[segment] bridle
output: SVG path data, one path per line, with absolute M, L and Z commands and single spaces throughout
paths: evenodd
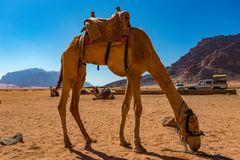
M 194 114 L 192 110 L 193 109 L 189 109 L 183 113 L 187 114 L 186 115 L 179 123 L 179 118 L 182 108 L 182 107 L 185 103 L 185 102 L 184 100 L 181 104 L 178 114 L 177 118 L 176 121 L 177 119 L 178 129 L 178 133 L 182 135 L 184 140 L 185 141 L 186 141 L 188 137 L 195 137 L 204 136 L 205 134 L 201 131 L 192 131 L 189 129 L 189 125 L 190 121 L 191 118 Z M 180 126 L 185 119 L 186 119 L 185 124 L 185 131 L 186 135 L 185 135 L 181 132 L 179 131 L 181 130 L 180 127 Z M 192 122 L 196 121 L 197 119 L 196 117 Z

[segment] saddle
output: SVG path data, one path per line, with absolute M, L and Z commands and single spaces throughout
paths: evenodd
M 111 42 L 119 39 L 119 38 L 128 36 L 130 29 L 130 24 L 129 19 L 130 21 L 130 16 L 128 12 L 126 11 L 120 11 L 120 8 L 117 8 L 117 12 L 112 15 L 112 17 L 108 18 L 95 18 L 95 14 L 93 11 L 91 17 L 85 20 L 84 23 L 86 33 L 86 37 L 88 37 L 88 43 L 97 42 Z
M 81 32 L 85 31 L 84 37 L 82 45 L 83 45 L 83 49 L 85 46 L 85 52 L 87 49 L 90 54 L 88 55 L 90 55 L 97 52 L 95 46 L 93 46 L 97 43 L 102 43 L 107 46 L 106 47 L 106 51 L 101 50 L 96 53 L 99 54 L 106 56 L 105 57 L 105 65 L 108 65 L 108 61 L 111 48 L 111 46 L 117 46 L 122 48 L 118 50 L 120 51 L 120 55 L 123 50 L 124 64 L 125 72 L 127 72 L 128 66 L 128 36 L 130 33 L 131 26 L 129 20 L 130 20 L 130 16 L 128 12 L 126 11 L 121 11 L 119 6 L 116 9 L 116 13 L 115 13 L 109 18 L 96 18 L 95 16 L 95 12 L 91 12 L 91 17 L 85 20 L 84 23 L 84 27 L 81 31 Z M 99 64 L 96 69 L 99 70 Z M 83 58 L 85 53 L 83 50 Z M 90 50 L 94 50 L 93 52 Z

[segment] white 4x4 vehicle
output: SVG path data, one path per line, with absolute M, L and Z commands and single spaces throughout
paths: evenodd
M 191 90 L 198 90 L 215 89 L 226 89 L 227 87 L 227 82 L 226 75 L 213 75 L 213 79 L 208 79 L 200 80 L 198 83 L 187 86 L 188 89 Z

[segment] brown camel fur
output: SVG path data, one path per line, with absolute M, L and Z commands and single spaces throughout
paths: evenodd
M 149 38 L 144 31 L 137 28 L 131 28 L 128 38 L 128 53 L 127 57 L 128 63 L 128 68 L 125 72 L 123 45 L 118 45 L 122 42 L 112 42 L 112 44 L 108 61 L 108 67 L 113 73 L 119 76 L 126 76 L 128 81 L 124 99 L 122 106 L 122 120 L 121 120 L 119 136 L 120 140 L 120 145 L 124 146 L 128 146 L 131 144 L 125 140 L 124 133 L 124 128 L 127 115 L 130 108 L 130 102 L 133 96 L 134 102 L 135 119 L 134 138 L 134 145 L 135 143 L 134 151 L 140 153 L 146 152 L 146 149 L 142 146 L 140 138 L 140 119 L 142 111 L 142 106 L 140 92 L 140 77 L 146 70 L 152 75 L 166 95 L 170 103 L 175 116 L 176 121 L 179 126 L 179 134 L 182 138 L 183 142 L 189 146 L 191 150 L 196 151 L 200 148 L 201 142 L 200 136 L 202 133 L 199 129 L 199 125 L 197 117 L 194 113 L 190 111 L 188 106 L 176 90 L 166 70 L 162 64 L 156 52 L 155 51 Z M 80 129 L 86 141 L 86 145 L 96 141 L 90 138 L 81 120 L 78 107 L 80 94 L 79 93 L 85 80 L 86 72 L 86 66 L 82 63 L 91 63 L 101 65 L 105 65 L 105 56 L 107 45 L 107 43 L 98 42 L 85 46 L 84 50 L 84 54 L 80 54 L 83 48 L 83 36 L 77 36 L 72 41 L 69 47 L 65 51 L 62 56 L 61 62 L 62 62 L 60 81 L 62 80 L 63 84 L 62 94 L 58 108 L 62 123 L 65 147 L 71 147 L 71 143 L 67 133 L 66 120 L 66 105 L 69 95 L 70 90 L 72 89 L 72 98 L 70 110 Z

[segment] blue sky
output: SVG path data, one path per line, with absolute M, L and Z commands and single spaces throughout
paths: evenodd
M 53 70 L 57 72 L 60 68 L 60 58 L 63 51 L 67 47 L 73 36 L 80 34 L 80 31 L 83 26 L 83 20 L 89 17 L 91 11 L 95 11 L 97 17 L 109 17 L 115 10 L 116 6 L 120 6 L 124 10 L 128 10 L 130 13 L 132 26 L 138 27 L 144 29 L 150 37 L 157 52 L 166 67 L 177 60 L 185 54 L 203 38 L 218 35 L 227 35 L 240 33 L 240 1 L 236 0 L 140 0 L 103 0 L 99 1 L 93 0 L 85 1 L 87 0 L 0 0 L 0 77 L 9 72 L 30 68 L 38 67 L 49 71 Z M 95 85 L 102 85 L 115 80 L 123 79 L 112 74 L 107 67 L 100 67 L 100 71 L 96 71 L 96 66 L 92 65 L 88 65 L 87 70 L 87 81 Z

